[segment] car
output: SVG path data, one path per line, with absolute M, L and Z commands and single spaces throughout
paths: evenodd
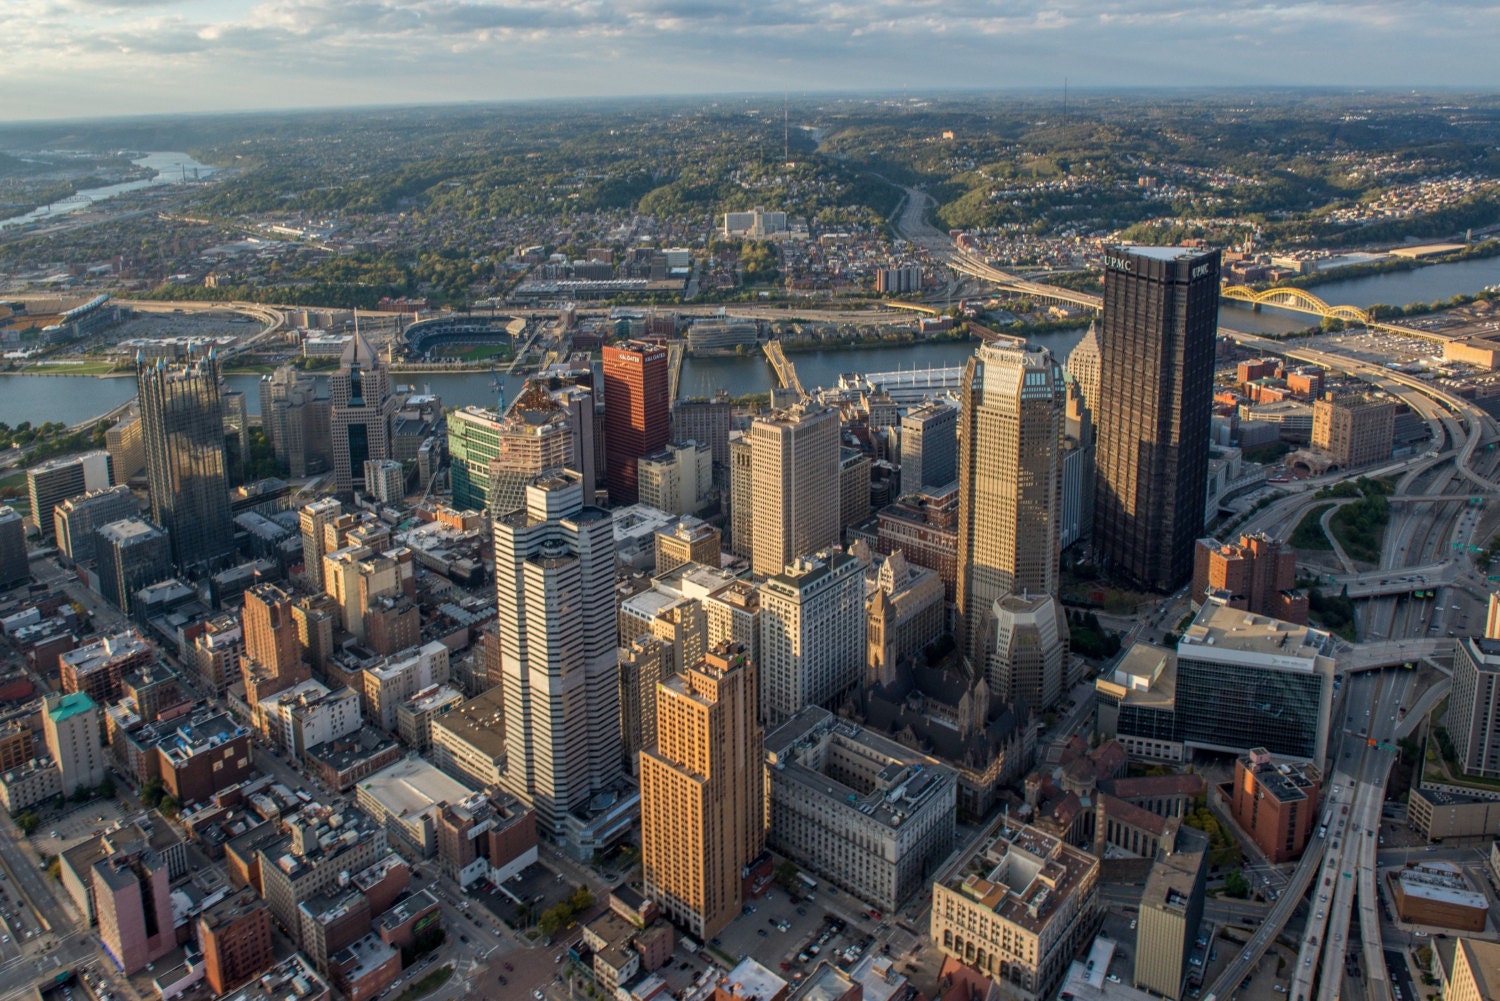
M 1312 958 L 1313 957 L 1309 956 L 1304 959 L 1304 967 L 1310 967 L 1312 963 Z
M 1129 926 L 1129 930 L 1135 930 L 1137 926 L 1137 919 L 1131 919 Z
M 560 953 L 554 957 L 554 964 L 561 964 L 564 959 L 564 954 Z
M 459 938 L 461 942 L 467 944 L 468 940 L 466 936 L 460 933 Z
M 1428 937 L 1428 933 L 1424 931 L 1415 931 L 1413 934 L 1415 937 L 1422 938 Z
M 537 1001 L 543 1001 L 544 996 L 540 989 L 533 989 L 531 993 L 533 998 Z
M 514 966 L 509 962 L 507 961 L 503 963 L 503 968 L 508 972 L 514 972 Z
M 806 908 L 802 907 L 798 907 L 795 912 L 800 916 L 806 916 L 807 912 Z
M 768 933 L 766 929 L 762 928 L 758 928 L 756 932 L 758 936 L 763 938 L 768 937 Z
M 1273 991 L 1283 994 L 1287 994 L 1287 988 L 1279 984 L 1275 984 L 1277 985 L 1273 985 Z
M 1117 975 L 1112 973 L 1107 976 L 1107 980 L 1113 983 L 1122 983 L 1121 978 Z
M 508 985 L 508 980 L 503 974 L 498 976 L 498 983 L 503 986 Z

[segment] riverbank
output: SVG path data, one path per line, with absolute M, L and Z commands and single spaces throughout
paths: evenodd
M 1258 283 L 1252 286 L 1258 291 L 1274 287 L 1290 287 L 1306 289 L 1339 282 L 1394 273 L 1408 272 L 1439 265 L 1459 263 L 1468 260 L 1481 260 L 1500 256 L 1500 240 L 1487 240 L 1450 254 L 1421 259 L 1395 257 L 1384 260 L 1323 271 L 1319 271 L 1274 283 Z

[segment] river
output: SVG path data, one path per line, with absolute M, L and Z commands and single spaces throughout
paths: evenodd
M 200 163 L 184 152 L 151 152 L 131 161 L 139 166 L 147 167 L 157 172 L 153 178 L 80 190 L 67 198 L 39 208 L 25 214 L 0 220 L 0 230 L 74 212 L 117 195 L 158 185 L 180 184 L 189 181 L 207 179 L 217 168 Z
M 136 391 L 133 378 L 0 376 L 0 420 L 14 427 L 20 421 L 79 423 L 127 401 Z M 1476 292 L 1500 280 L 1499 258 L 1429 266 L 1412 271 L 1363 277 L 1317 286 L 1312 291 L 1329 302 L 1367 305 L 1378 302 L 1401 305 Z M 843 372 L 873 373 L 918 367 L 960 365 L 973 351 L 971 343 L 948 342 L 880 348 L 789 353 L 804 387 L 831 386 Z M 685 359 L 680 382 L 680 396 L 705 396 L 722 387 L 737 395 L 768 392 L 773 382 L 772 371 L 758 351 L 745 357 Z M 421 376 L 397 375 L 396 382 L 413 382 L 441 396 L 446 405 L 494 405 L 495 393 L 489 373 L 443 373 Z M 1253 333 L 1275 333 L 1306 328 L 1316 322 L 1314 316 L 1269 308 L 1254 313 L 1245 305 L 1226 302 L 1221 307 L 1221 325 Z M 1031 337 L 1064 358 L 1082 336 L 1082 327 Z M 249 411 L 259 412 L 258 375 L 230 375 L 229 386 L 246 393 Z M 523 383 L 519 377 L 505 379 L 506 399 L 513 399 Z

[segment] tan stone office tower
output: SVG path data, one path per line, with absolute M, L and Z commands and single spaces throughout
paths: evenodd
M 959 569 L 956 594 L 960 650 L 981 670 L 986 661 L 994 602 L 1012 592 L 1055 596 L 1058 585 L 1063 440 L 1066 420 L 1066 389 L 1062 370 L 1047 349 L 1018 341 L 984 344 L 967 363 L 961 387 L 961 410 L 958 429 L 959 509 Z
M 750 527 L 752 567 L 757 576 L 771 576 L 780 573 L 796 558 L 839 543 L 840 420 L 837 411 L 817 404 L 798 404 L 754 420 L 749 433 L 751 460 L 749 484 L 752 523 Z
M 696 667 L 662 681 L 657 690 L 657 744 L 640 754 L 642 856 L 645 891 L 670 918 L 704 940 L 715 935 L 741 912 L 742 869 L 760 855 L 764 845 L 765 783 L 763 761 L 763 737 L 756 718 L 754 665 L 743 646 L 725 643 L 706 654 Z

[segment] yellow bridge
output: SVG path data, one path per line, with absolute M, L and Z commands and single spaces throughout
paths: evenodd
M 1221 299 L 1245 302 L 1257 308 L 1265 305 L 1342 320 L 1350 324 L 1403 335 L 1421 337 L 1441 342 L 1449 341 L 1450 337 L 1440 334 L 1373 320 L 1367 310 L 1351 305 L 1333 305 L 1301 288 L 1289 287 L 1274 287 L 1259 291 L 1244 285 L 1226 286 L 1221 291 Z
M 774 371 L 781 386 L 796 393 L 800 399 L 805 399 L 806 395 L 793 364 L 786 358 L 779 340 L 772 339 L 765 342 L 763 348 L 765 354 Z

